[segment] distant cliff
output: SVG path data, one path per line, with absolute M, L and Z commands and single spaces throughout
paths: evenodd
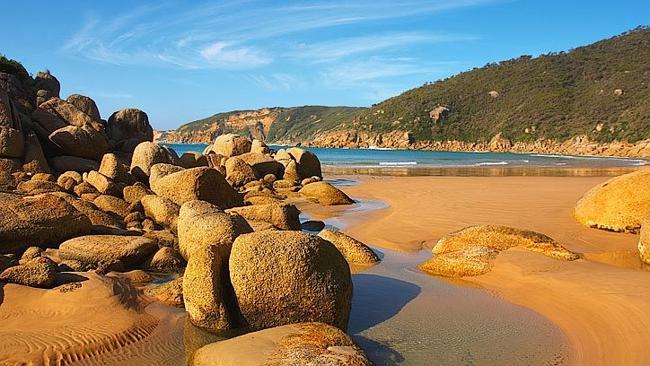
M 310 140 L 320 133 L 346 127 L 350 125 L 355 116 L 361 113 L 366 108 L 348 107 L 301 106 L 288 108 L 278 107 L 226 112 L 216 114 L 207 118 L 187 123 L 172 131 L 159 131 L 158 140 L 172 142 L 197 143 L 205 143 L 213 141 L 220 134 L 233 132 L 245 135 L 265 141 L 293 143 Z

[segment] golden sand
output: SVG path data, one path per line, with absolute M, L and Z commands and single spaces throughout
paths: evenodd
M 637 236 L 587 228 L 574 221 L 572 209 L 584 192 L 608 178 L 602 177 L 392 177 L 360 178 L 365 184 L 344 188 L 349 195 L 383 201 L 391 207 L 364 215 L 353 215 L 346 232 L 365 242 L 388 248 L 412 252 L 431 247 L 445 234 L 471 225 L 498 224 L 537 231 L 552 237 L 568 249 L 581 254 L 584 258 L 571 262 L 561 261 L 521 250 L 511 249 L 500 254 L 491 272 L 466 280 L 492 290 L 509 301 L 532 309 L 555 323 L 568 337 L 571 349 L 569 362 L 574 364 L 631 365 L 650 364 L 650 311 L 650 276 L 636 255 Z

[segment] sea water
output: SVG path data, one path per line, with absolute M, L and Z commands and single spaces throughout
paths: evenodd
M 471 152 L 456 152 L 409 150 L 372 149 L 329 148 L 304 147 L 317 155 L 324 167 L 361 168 L 379 169 L 412 168 L 477 168 L 482 167 L 537 168 L 592 168 L 615 167 L 631 167 L 649 164 L 648 160 L 628 158 L 530 154 Z M 204 144 L 165 144 L 174 150 L 180 155 L 189 151 L 201 152 L 208 145 Z M 270 145 L 274 149 L 284 148 L 286 146 L 278 146 Z

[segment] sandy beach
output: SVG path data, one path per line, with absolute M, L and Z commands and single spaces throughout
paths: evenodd
M 346 232 L 372 245 L 420 256 L 423 250 L 427 251 L 445 234 L 471 225 L 484 224 L 497 224 L 533 230 L 549 235 L 567 248 L 580 254 L 582 259 L 571 262 L 559 261 L 533 253 L 519 250 L 509 250 L 499 254 L 492 272 L 452 283 L 460 287 L 465 283 L 482 287 L 510 302 L 524 306 L 550 320 L 566 335 L 570 349 L 562 363 L 597 365 L 617 364 L 624 365 L 650 363 L 647 345 L 650 340 L 650 316 L 647 311 L 650 301 L 650 279 L 636 252 L 637 236 L 596 230 L 581 226 L 572 218 L 572 209 L 576 201 L 590 188 L 609 178 L 603 177 L 360 177 L 362 184 L 343 188 L 352 197 L 382 201 L 389 207 L 362 214 L 344 215 L 347 225 Z

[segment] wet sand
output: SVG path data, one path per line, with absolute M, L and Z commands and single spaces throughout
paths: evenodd
M 471 225 L 492 223 L 535 230 L 553 237 L 569 249 L 582 254 L 583 258 L 573 262 L 562 262 L 533 253 L 516 250 L 507 251 L 499 255 L 491 272 L 459 283 L 481 286 L 512 303 L 523 305 L 550 320 L 567 336 L 570 349 L 567 357 L 557 363 L 601 365 L 649 364 L 650 323 L 650 273 L 636 255 L 637 236 L 633 235 L 607 232 L 583 227 L 573 220 L 572 207 L 582 194 L 608 178 L 598 177 L 360 177 L 363 184 L 343 188 L 350 196 L 383 201 L 389 208 L 345 216 L 348 226 L 346 232 L 368 243 L 400 252 L 423 261 L 429 256 L 428 250 L 443 234 Z M 534 337 L 539 329 L 531 327 L 524 337 Z M 437 307 L 435 298 L 428 304 L 432 310 Z M 430 281 L 445 280 L 429 276 Z M 431 331 L 436 332 L 436 324 L 431 324 Z

